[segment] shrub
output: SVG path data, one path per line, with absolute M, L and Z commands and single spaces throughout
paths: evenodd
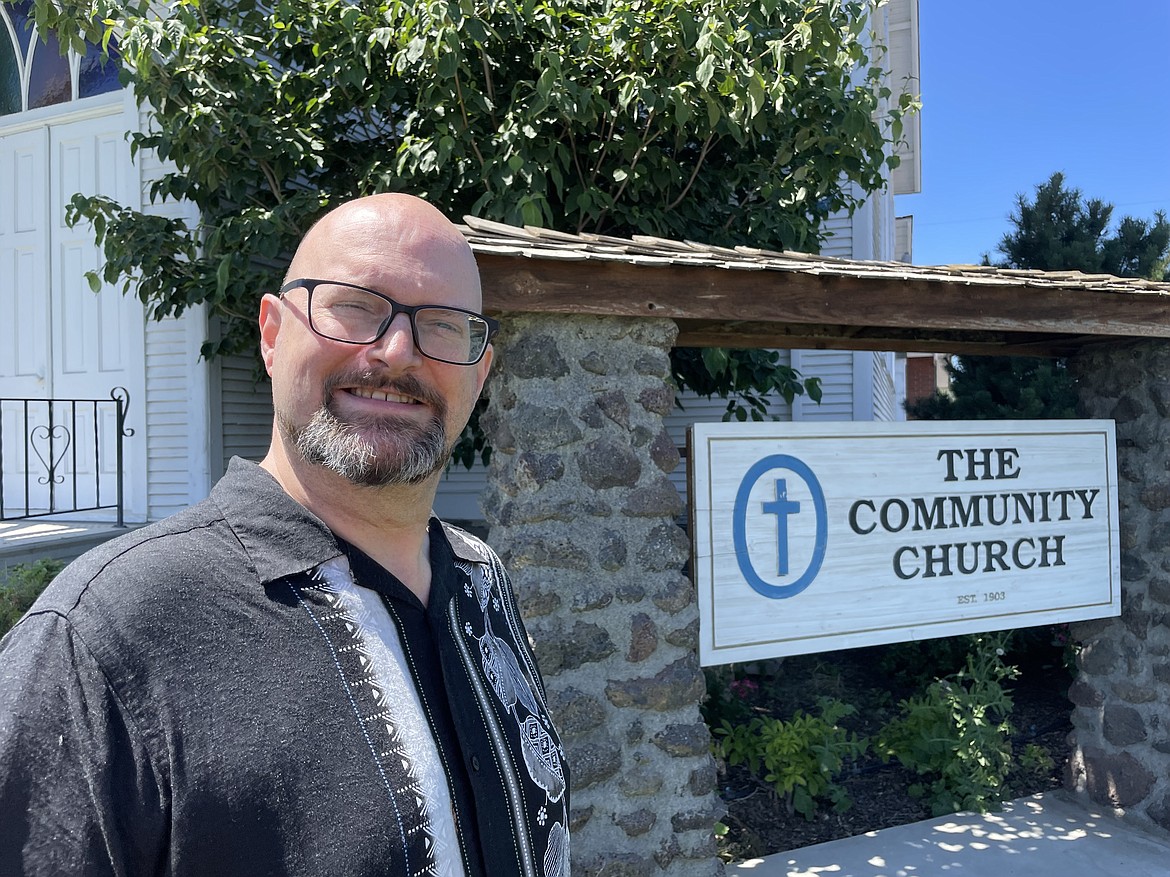
M 940 676 L 947 676 L 964 668 L 967 655 L 975 645 L 976 637 L 971 635 L 955 636 L 889 644 L 877 650 L 879 668 L 890 680 L 894 686 L 909 689 L 924 687 Z
M 0 587 L 0 636 L 4 635 L 19 620 L 49 583 L 66 566 L 62 561 L 49 558 L 29 563 L 15 565 L 8 569 L 6 583 Z
M 837 725 L 840 719 L 855 712 L 855 708 L 839 701 L 824 699 L 820 703 L 820 716 L 811 716 L 798 709 L 789 721 L 758 717 L 745 724 L 733 725 L 725 720 L 717 730 L 716 753 L 733 765 L 744 764 L 754 773 L 763 772 L 763 779 L 773 787 L 790 812 L 799 813 L 809 820 L 813 818 L 819 803 L 827 803 L 838 811 L 845 811 L 852 803 L 845 789 L 836 782 L 847 759 L 858 759 L 868 748 L 867 742 Z
M 1007 720 L 1013 701 L 1001 683 L 1018 675 L 1018 670 L 1003 663 L 1004 647 L 1008 634 L 995 637 L 976 637 L 963 669 L 931 684 L 924 695 L 912 697 L 900 703 L 900 715 L 884 726 L 877 736 L 876 749 L 884 759 L 896 758 L 901 764 L 920 775 L 922 782 L 909 788 L 910 795 L 925 798 L 935 816 L 966 809 L 985 811 L 1003 800 L 1006 789 L 1005 781 L 1011 762 L 1011 729 Z
M 701 705 L 701 712 L 706 723 L 710 728 L 715 729 L 726 723 L 737 725 L 747 720 L 752 712 L 750 702 L 753 690 L 758 690 L 758 683 L 746 678 L 736 677 L 734 664 L 725 666 L 704 668 L 707 692 L 707 696 Z

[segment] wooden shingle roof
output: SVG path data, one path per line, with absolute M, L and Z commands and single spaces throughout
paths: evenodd
M 627 238 L 516 227 L 467 216 L 462 229 L 480 263 L 486 309 L 490 311 L 671 317 L 680 325 L 679 345 L 697 346 L 833 348 L 1065 356 L 1086 345 L 1141 338 L 1170 338 L 1170 284 L 1074 272 L 1025 271 L 966 265 L 926 267 L 894 262 L 863 261 L 744 247 L 729 248 L 643 236 Z

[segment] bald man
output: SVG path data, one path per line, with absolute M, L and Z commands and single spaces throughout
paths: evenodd
M 0 874 L 203 875 L 435 875 L 568 877 L 568 773 L 508 577 L 486 544 L 430 515 L 437 484 L 491 368 L 493 321 L 482 315 L 478 269 L 463 236 L 434 207 L 407 195 L 378 195 L 344 204 L 316 223 L 297 249 L 281 289 L 260 302 L 261 351 L 271 382 L 275 415 L 270 450 L 259 465 L 235 458 L 207 501 L 98 548 L 63 571 L 0 646 Z

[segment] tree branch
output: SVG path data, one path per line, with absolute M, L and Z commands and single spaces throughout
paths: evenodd
M 691 173 L 690 177 L 682 191 L 676 199 L 668 205 L 666 209 L 668 212 L 673 210 L 683 201 L 693 184 L 704 161 L 715 136 L 713 131 L 707 138 L 703 145 L 699 156 Z
M 274 171 L 269 162 L 261 160 L 257 162 L 266 177 L 269 186 L 272 191 L 277 204 L 284 204 L 284 199 Z
M 490 105 L 490 109 L 489 113 L 492 120 L 493 128 L 498 128 L 498 121 L 495 114 L 496 103 L 493 82 L 487 56 L 481 48 L 480 55 L 484 75 L 485 91 Z
M 464 125 L 464 129 L 468 134 L 468 140 L 473 151 L 479 162 L 481 169 L 486 169 L 486 163 L 478 147 L 471 128 L 461 86 L 458 70 L 456 70 L 454 78 L 457 98 Z M 490 189 L 490 184 L 485 175 L 483 182 Z
M 602 166 L 607 151 L 616 130 L 616 112 L 613 112 L 609 120 L 609 129 L 602 142 L 602 148 L 589 178 L 587 185 L 593 186 Z
M 626 177 L 622 181 L 612 200 L 615 204 L 621 198 L 631 179 L 638 163 L 652 139 L 651 130 L 655 115 L 654 109 L 648 111 L 643 138 L 631 161 L 630 167 Z M 607 207 L 599 214 L 595 228 L 597 233 L 601 233 L 601 223 L 611 208 Z

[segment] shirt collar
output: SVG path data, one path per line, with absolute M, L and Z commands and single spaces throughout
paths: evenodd
M 490 559 L 488 548 L 482 541 L 461 529 L 440 521 L 444 532 L 455 556 L 462 560 L 475 563 L 488 563 Z
M 263 583 L 305 572 L 343 553 L 330 529 L 315 515 L 288 495 L 272 475 L 255 463 L 234 456 L 230 462 L 226 474 L 213 488 L 210 498 L 221 510 L 228 525 L 248 553 Z M 439 521 L 454 554 L 463 561 L 486 564 L 489 560 L 487 548 L 481 541 L 460 529 Z
M 220 509 L 227 523 L 250 557 L 262 583 L 305 572 L 342 553 L 332 533 L 322 521 L 288 495 L 272 475 L 255 463 L 233 456 L 224 477 L 213 488 L 210 498 Z

